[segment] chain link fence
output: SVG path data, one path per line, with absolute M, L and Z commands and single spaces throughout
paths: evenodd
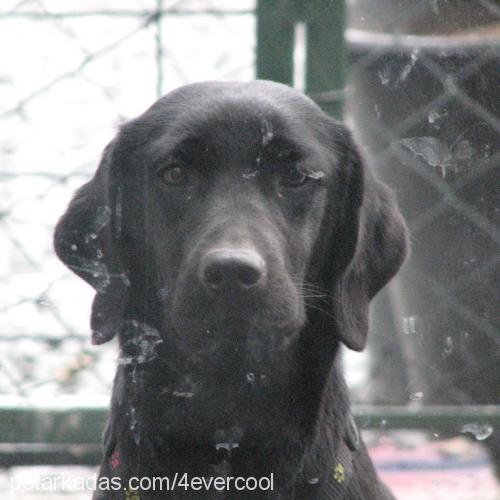
M 394 188 L 411 234 L 412 254 L 398 276 L 377 299 L 373 312 L 371 383 L 365 387 L 364 396 L 371 401 L 388 404 L 449 405 L 500 404 L 500 319 L 498 314 L 499 282 L 500 207 L 498 195 L 500 155 L 500 129 L 498 71 L 500 60 L 500 4 L 483 0 L 464 2 L 382 2 L 353 1 L 348 41 L 350 52 L 350 83 L 347 102 L 348 116 L 367 151 L 367 157 L 382 178 Z M 447 435 L 470 431 L 491 449 L 495 462 L 500 470 L 500 438 L 490 421 L 472 425 L 465 419 L 449 427 Z
M 201 79 L 248 79 L 253 76 L 255 20 L 252 1 L 139 0 L 93 1 L 26 0 L 17 2 L 4 1 L 0 7 L 0 44 L 2 48 L 2 64 L 0 70 L 0 200 L 0 394 L 44 398 L 64 394 L 108 394 L 114 368 L 115 346 L 96 349 L 89 345 L 88 317 L 93 291 L 66 271 L 54 256 L 51 240 L 53 228 L 75 189 L 88 179 L 94 171 L 97 157 L 120 123 L 140 113 L 160 95 L 182 84 Z
M 498 101 L 498 64 L 500 60 L 500 7 L 492 2 L 468 2 L 466 10 L 461 12 L 464 26 L 457 22 L 449 26 L 445 14 L 429 5 L 413 10 L 409 9 L 395 21 L 392 17 L 390 23 L 399 25 L 401 32 L 388 34 L 378 23 L 388 19 L 395 2 L 378 3 L 380 11 L 370 19 L 372 31 L 352 29 L 348 32 L 351 53 L 349 114 L 362 143 L 367 146 L 368 157 L 382 178 L 394 188 L 411 231 L 413 252 L 400 278 L 393 285 L 391 314 L 396 315 L 394 329 L 408 338 L 424 333 L 443 365 L 448 357 L 463 356 L 462 362 L 452 360 L 467 379 L 471 376 L 460 362 L 470 364 L 474 349 L 467 349 L 467 342 L 487 345 L 476 368 L 497 376 L 500 341 L 496 303 L 498 298 L 499 214 L 497 186 L 500 155 Z M 452 402 L 468 404 L 471 398 L 449 390 L 441 369 L 431 373 L 433 391 Z M 470 26 L 471 19 L 465 13 L 474 11 L 483 24 Z M 413 347 L 405 353 L 413 358 L 421 353 Z M 431 365 L 428 352 L 424 362 L 427 370 Z
M 345 97 L 345 114 L 367 151 L 366 156 L 382 178 L 394 188 L 412 234 L 413 254 L 397 279 L 377 300 L 373 311 L 374 321 L 370 378 L 358 395 L 359 401 L 395 404 L 500 404 L 500 337 L 498 331 L 498 301 L 499 211 L 497 196 L 500 137 L 498 70 L 500 59 L 500 5 L 490 0 L 409 2 L 352 0 L 349 4 L 347 39 L 349 79 L 344 93 L 313 90 L 321 103 Z M 0 72 L 0 394 L 26 398 L 45 398 L 74 393 L 91 398 L 109 393 L 117 346 L 90 347 L 87 324 L 93 290 L 64 269 L 53 254 L 51 239 L 52 229 L 75 189 L 93 174 L 98 154 L 120 123 L 142 112 L 158 95 L 187 82 L 210 79 L 253 79 L 255 60 L 256 5 L 252 1 L 140 0 L 75 1 L 49 0 L 5 1 L 0 5 L 0 44 L 3 48 Z

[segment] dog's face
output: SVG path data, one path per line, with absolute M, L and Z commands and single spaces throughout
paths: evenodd
M 313 315 L 321 315 L 339 340 L 358 350 L 365 344 L 368 301 L 398 269 L 405 251 L 404 227 L 384 188 L 365 173 L 360 157 L 345 128 L 328 117 L 311 101 L 288 87 L 268 82 L 243 83 L 205 83 L 184 87 L 164 97 L 138 118 L 126 124 L 107 149 L 95 178 L 78 193 L 56 232 L 56 249 L 61 259 L 98 290 L 93 312 L 94 342 L 104 342 L 121 329 L 124 320 L 139 320 L 173 336 L 178 346 L 186 352 L 216 353 L 221 345 L 246 354 L 287 349 Z
M 285 123 L 269 109 L 253 109 L 245 102 L 229 101 L 223 105 L 227 117 L 201 113 L 181 125 L 188 126 L 189 132 L 166 126 L 165 132 L 180 139 L 162 151 L 163 140 L 155 146 L 153 154 L 162 160 L 145 157 L 148 181 L 146 233 L 151 235 L 152 252 L 165 292 L 165 312 L 181 339 L 245 336 L 253 329 L 269 335 L 279 335 L 298 331 L 306 318 L 301 287 L 319 230 L 327 198 L 327 175 L 331 174 L 315 148 L 305 148 L 298 133 L 295 138 Z M 131 177 L 131 187 L 140 185 L 137 178 Z
M 164 116 L 158 129 L 151 132 L 156 138 L 134 152 L 137 159 L 129 164 L 123 186 L 123 197 L 126 220 L 142 220 L 141 224 L 123 224 L 124 235 L 137 252 L 147 244 L 150 252 L 139 274 L 147 274 L 146 262 L 153 263 L 156 270 L 165 321 L 171 324 L 186 348 L 213 344 L 217 340 L 243 341 L 258 335 L 286 337 L 299 331 L 305 320 L 304 283 L 328 200 L 328 193 L 336 184 L 338 161 L 311 133 L 311 125 L 305 116 L 302 123 L 295 123 L 287 115 L 286 102 L 280 105 L 255 96 L 243 86 L 243 90 L 183 97 L 190 100 L 190 108 L 184 116 L 170 118 L 169 100 L 159 105 L 158 113 Z M 314 117 L 315 109 L 307 110 Z

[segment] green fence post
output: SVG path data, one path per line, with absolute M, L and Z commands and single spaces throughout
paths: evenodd
M 306 92 L 321 105 L 324 110 L 341 119 L 345 69 L 345 53 L 344 32 L 346 12 L 345 0 L 257 0 L 257 53 L 256 72 L 257 78 L 277 81 L 293 86 L 293 75 L 294 29 L 297 21 L 305 21 L 307 33 L 306 48 Z
M 295 17 L 293 13 L 293 3 L 289 0 L 257 0 L 257 28 L 256 75 L 258 79 L 265 79 L 293 85 L 293 58 Z
M 326 112 L 338 118 L 342 117 L 343 92 L 345 81 L 345 49 L 344 34 L 346 15 L 345 0 L 316 0 L 312 2 L 307 2 L 307 10 L 305 11 L 307 31 L 306 86 L 306 93 L 316 100 Z

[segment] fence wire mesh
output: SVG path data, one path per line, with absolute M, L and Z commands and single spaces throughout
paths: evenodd
M 72 276 L 57 262 L 52 249 L 51 236 L 55 223 L 75 190 L 92 175 L 100 151 L 113 136 L 119 124 L 143 111 L 158 96 L 182 84 L 201 79 L 249 79 L 253 76 L 255 20 L 252 1 L 141 0 L 97 1 L 26 0 L 17 2 L 5 0 L 0 7 L 0 45 L 2 49 L 0 76 L 0 200 L 0 394 L 47 397 L 69 393 L 108 394 L 113 371 L 116 346 L 100 349 L 91 348 L 88 333 L 88 317 L 93 291 Z
M 387 394 L 380 399 L 398 401 L 421 400 L 434 403 L 499 403 L 500 347 L 498 308 L 498 267 L 499 243 L 498 168 L 500 156 L 498 101 L 498 66 L 500 59 L 500 15 L 498 3 L 480 1 L 463 3 L 459 14 L 439 10 L 439 3 L 422 3 L 415 9 L 400 9 L 398 19 L 390 15 L 395 2 L 380 2 L 377 21 L 399 26 L 399 31 L 392 28 L 390 33 L 371 18 L 371 32 L 359 29 L 359 17 L 353 20 L 354 27 L 348 34 L 351 52 L 351 99 L 347 101 L 350 114 L 362 142 L 367 145 L 369 158 L 379 173 L 395 190 L 412 235 L 412 256 L 399 276 L 379 302 L 379 316 L 393 319 L 379 322 L 374 375 L 380 375 L 394 391 L 387 391 L 387 384 L 378 384 Z M 394 366 L 399 355 L 403 363 Z
M 346 94 L 346 113 L 378 174 L 394 188 L 412 234 L 413 254 L 398 280 L 379 299 L 374 311 L 375 319 L 371 381 L 361 398 L 401 403 L 410 401 L 498 404 L 500 343 L 497 312 L 498 224 L 499 210 L 495 200 L 499 160 L 498 71 L 500 39 L 500 6 L 489 0 L 413 2 L 375 2 L 351 1 L 348 39 L 350 80 Z M 92 290 L 67 272 L 53 255 L 50 233 L 74 190 L 93 174 L 96 156 L 118 124 L 144 110 L 156 97 L 181 84 L 203 79 L 251 79 L 254 71 L 255 6 L 252 1 L 139 0 L 101 1 L 23 0 L 2 3 L 0 14 L 0 45 L 4 48 L 0 73 L 1 158 L 0 261 L 0 395 L 52 396 L 64 393 L 107 394 L 114 366 L 115 346 L 90 348 L 87 327 Z

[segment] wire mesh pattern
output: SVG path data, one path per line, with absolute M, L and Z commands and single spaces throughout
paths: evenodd
M 114 368 L 115 346 L 96 349 L 90 346 L 88 319 L 93 290 L 66 271 L 54 256 L 51 239 L 54 226 L 76 188 L 89 179 L 95 169 L 99 153 L 113 136 L 119 124 L 143 111 L 160 95 L 180 85 L 202 79 L 251 79 L 254 66 L 255 22 L 253 2 L 221 0 L 97 0 L 87 1 L 36 0 L 5 1 L 0 5 L 0 44 L 3 48 L 0 83 L 0 394 L 47 397 L 67 393 L 108 394 Z
M 393 403 L 418 402 L 445 404 L 499 403 L 500 349 L 498 306 L 498 270 L 500 209 L 498 205 L 498 187 L 500 155 L 498 101 L 498 66 L 500 59 L 500 9 L 495 2 L 468 2 L 467 9 L 476 10 L 477 25 L 469 25 L 470 18 L 462 12 L 462 24 L 435 23 L 440 11 L 429 5 L 403 12 L 396 20 L 389 15 L 389 8 L 380 18 L 402 27 L 400 32 L 383 33 L 385 27 L 373 24 L 371 33 L 354 28 L 348 34 L 351 57 L 351 70 L 349 112 L 362 142 L 368 145 L 368 156 L 382 178 L 395 189 L 412 236 L 412 256 L 397 278 L 379 300 L 375 315 L 380 320 L 375 326 L 375 357 L 372 371 L 376 400 Z
M 4 51 L 0 78 L 1 154 L 0 263 L 0 394 L 53 395 L 63 392 L 108 393 L 115 347 L 90 348 L 87 334 L 88 314 L 93 291 L 63 268 L 53 255 L 50 236 L 73 191 L 93 174 L 98 153 L 120 123 L 144 110 L 156 97 L 181 84 L 200 79 L 248 79 L 254 76 L 255 6 L 253 1 L 140 0 L 102 1 L 23 0 L 2 2 L 0 17 L 0 44 L 16 50 Z M 399 2 L 350 1 L 351 17 L 348 35 L 350 81 L 345 95 L 347 113 L 379 174 L 394 187 L 413 236 L 413 257 L 376 309 L 374 381 L 384 372 L 383 388 L 400 386 L 390 392 L 396 402 L 417 401 L 465 403 L 495 403 L 490 394 L 498 394 L 500 342 L 494 304 L 500 239 L 494 193 L 498 172 L 500 124 L 495 76 L 500 56 L 500 6 L 491 0 L 459 1 L 453 11 L 446 1 L 411 2 L 403 9 Z M 387 15 L 374 15 L 387 4 Z M 398 3 L 397 15 L 390 10 Z

